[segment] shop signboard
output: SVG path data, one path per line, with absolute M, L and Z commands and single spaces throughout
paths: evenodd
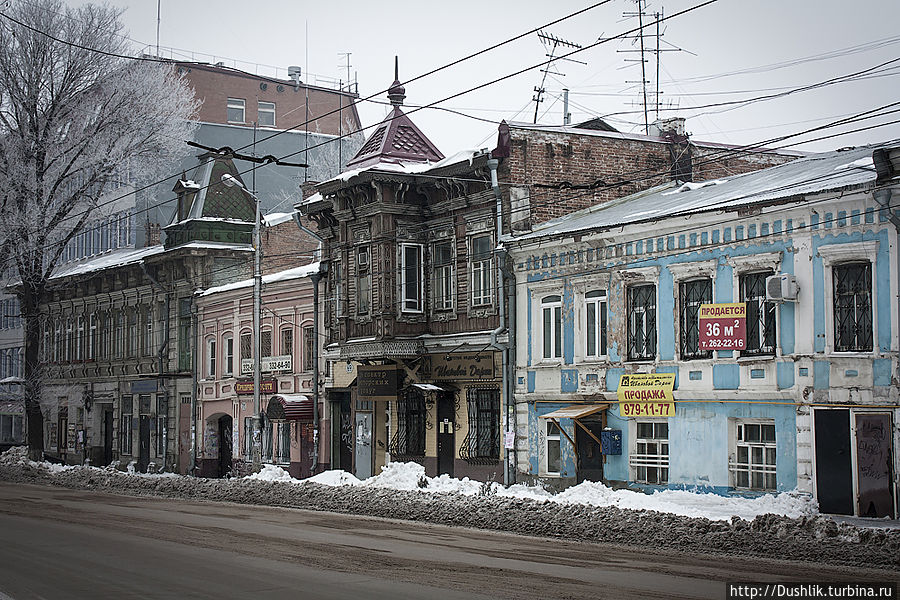
M 426 363 L 425 378 L 435 381 L 455 381 L 490 380 L 498 377 L 493 352 L 479 352 L 477 353 L 454 353 L 429 356 Z
M 254 393 L 254 384 L 253 380 L 239 380 L 235 383 L 234 388 L 236 393 L 242 395 Z M 263 395 L 276 393 L 276 379 L 263 379 L 260 383 L 260 394 Z
M 675 377 L 675 373 L 654 373 L 650 374 L 623 374 L 620 379 L 617 394 L 621 417 L 670 417 L 675 416 L 675 404 L 673 392 Z
M 396 365 L 359 365 L 357 369 L 357 394 L 360 400 L 390 401 L 396 400 L 398 388 L 398 374 Z

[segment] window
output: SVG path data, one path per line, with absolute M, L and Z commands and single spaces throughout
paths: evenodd
M 260 332 L 260 357 L 270 357 L 273 355 L 272 351 L 273 347 L 272 330 L 264 330 Z
M 240 123 L 245 123 L 245 99 L 229 98 L 227 100 L 227 122 Z
M 342 270 L 343 264 L 339 258 L 332 262 L 332 295 L 336 317 L 341 317 L 345 315 L 343 283 Z
M 313 327 L 303 327 L 304 360 L 303 367 L 305 372 L 311 372 L 315 370 L 314 358 L 315 346 L 315 339 Z
M 542 355 L 544 359 L 559 358 L 562 354 L 561 306 L 561 297 L 557 295 L 545 296 L 541 301 L 542 323 Z
M 545 458 L 544 470 L 547 475 L 558 475 L 561 471 L 561 432 L 558 423 L 548 419 L 544 419 L 546 431 L 544 444 Z
M 261 436 L 261 460 L 264 462 L 271 463 L 273 459 L 273 423 L 266 417 L 265 413 L 260 414 Z
M 234 341 L 232 336 L 228 336 L 223 339 L 225 353 L 224 354 L 223 374 L 230 377 L 233 373 L 234 353 Z
M 66 324 L 65 347 L 65 362 L 72 362 L 74 355 L 75 332 L 72 318 L 68 318 Z
M 124 345 L 125 316 L 123 310 L 117 310 L 115 313 L 115 331 L 113 343 L 114 347 L 114 354 L 115 358 L 121 358 L 123 353 Z
M 586 342 L 585 353 L 586 357 L 598 357 L 607 355 L 607 302 L 605 290 L 595 290 L 585 293 L 585 336 Z
M 647 484 L 664 485 L 668 483 L 669 462 L 668 421 L 637 421 L 636 426 L 636 433 L 634 450 L 630 457 L 629 463 L 633 470 L 634 481 Z
M 132 426 L 133 404 L 133 397 L 129 395 L 122 396 L 121 403 L 121 416 L 119 432 L 120 452 L 129 456 L 132 452 L 133 433 Z
M 490 461 L 499 460 L 500 446 L 500 389 L 483 389 L 469 387 L 467 391 L 467 397 L 469 430 L 460 450 L 460 457 L 469 460 L 486 459 Z
M 93 361 L 96 357 L 98 338 L 98 316 L 91 312 L 88 319 L 88 327 L 87 350 L 86 358 Z
M 148 305 L 144 307 L 143 314 L 144 323 L 143 326 L 143 352 L 144 356 L 154 356 L 154 335 L 153 312 L 152 305 Z
M 453 279 L 452 248 L 449 242 L 434 243 L 433 250 L 433 288 L 434 290 L 433 295 L 434 309 L 438 311 L 449 310 L 453 310 Z
M 68 407 L 62 405 L 68 400 L 65 398 L 59 398 L 58 401 L 59 404 L 57 425 L 58 437 L 58 450 L 61 452 L 65 452 L 68 448 L 69 441 L 68 434 Z
M 20 444 L 24 442 L 23 415 L 4 414 L 0 416 L 0 443 L 5 444 Z
M 733 474 L 734 487 L 753 490 L 772 491 L 777 489 L 776 472 L 776 434 L 774 422 L 753 422 L 735 421 L 735 446 L 730 467 Z
M 409 388 L 399 396 L 397 404 L 397 430 L 392 441 L 390 451 L 393 459 L 397 456 L 412 456 L 423 457 L 425 453 L 426 407 L 424 394 L 416 388 Z
M 357 283 L 357 314 L 366 315 L 370 313 L 371 275 L 368 246 L 362 246 L 357 249 L 356 259 Z
M 275 424 L 276 432 L 275 439 L 277 444 L 276 455 L 276 462 L 280 464 L 287 464 L 291 462 L 290 449 L 290 436 L 291 422 L 279 422 Z
M 401 287 L 402 311 L 421 312 L 423 308 L 423 272 L 422 257 L 423 249 L 421 245 L 415 244 L 401 244 Z
M 472 300 L 472 306 L 487 305 L 492 303 L 491 268 L 492 244 L 490 235 L 483 235 L 471 238 L 470 253 Z
M 258 125 L 262 127 L 275 127 L 275 103 L 270 102 L 258 101 Z
M 178 334 L 178 369 L 182 371 L 188 371 L 192 369 L 192 322 L 192 300 L 189 298 L 181 298 L 179 301 Z
M 629 287 L 627 292 L 628 326 L 627 336 L 628 348 L 628 360 L 651 360 L 655 358 L 657 342 L 656 331 L 656 290 L 654 284 Z
M 215 339 L 209 339 L 207 342 L 207 376 L 210 378 L 215 378 L 216 374 L 216 355 L 217 345 Z
M 240 337 L 240 359 L 241 357 L 240 373 L 243 374 L 252 372 L 252 367 L 245 371 L 244 362 L 253 359 L 252 337 L 252 333 L 243 333 Z
M 86 336 L 85 323 L 85 319 L 83 315 L 79 315 L 77 318 L 77 324 L 76 341 L 75 360 L 80 362 L 84 360 L 85 356 L 85 340 Z
M 766 301 L 765 279 L 773 274 L 772 270 L 764 272 L 742 274 L 739 279 L 741 301 L 746 304 L 746 348 L 741 351 L 741 355 L 774 355 L 776 342 L 776 320 L 774 303 Z
M 834 265 L 832 271 L 833 282 L 834 322 L 834 350 L 840 352 L 867 352 L 873 349 L 872 277 L 871 262 L 853 262 Z
M 254 421 L 253 417 L 244 417 L 244 434 L 243 438 L 244 458 L 248 461 L 252 459 L 253 451 L 253 437 L 257 432 L 254 431 Z
M 126 338 L 127 352 L 127 357 L 133 357 L 137 356 L 138 342 L 138 317 L 137 308 L 128 310 L 127 318 L 127 334 Z
M 712 302 L 712 279 L 695 279 L 681 282 L 679 286 L 680 352 L 680 357 L 684 360 L 712 357 L 712 351 L 699 349 L 699 321 L 700 305 Z
M 293 356 L 293 328 L 287 327 L 280 330 L 281 339 L 280 342 L 280 355 L 287 356 Z

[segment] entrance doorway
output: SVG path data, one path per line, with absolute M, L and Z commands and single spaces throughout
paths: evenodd
M 437 442 L 437 467 L 439 475 L 446 474 L 453 478 L 454 474 L 455 444 L 455 407 L 454 396 L 452 392 L 442 392 L 438 395 L 437 404 L 437 419 L 438 423 Z
M 221 478 L 230 476 L 232 471 L 233 420 L 230 415 L 223 415 L 218 420 L 218 471 L 217 476 Z
M 853 515 L 849 409 L 821 409 L 815 411 L 814 423 L 815 427 L 816 491 L 820 509 L 823 513 Z
M 139 435 L 139 451 L 138 470 L 143 473 L 147 471 L 150 458 L 150 439 L 151 419 L 150 415 L 140 414 Z
M 887 517 L 894 518 L 893 471 L 891 448 L 892 444 L 892 430 L 891 415 L 886 413 L 855 413 L 855 420 L 857 492 L 857 510 L 859 516 L 870 517 Z
M 114 415 L 113 408 L 110 406 L 103 409 L 103 466 L 109 465 L 113 459 L 113 431 Z
M 354 475 L 360 479 L 366 479 L 372 476 L 373 472 L 373 454 L 372 450 L 373 416 L 372 412 L 365 412 L 357 411 L 355 414 L 355 437 L 354 454 L 355 462 Z
M 592 418 L 580 420 L 575 425 L 575 437 L 577 456 L 576 474 L 578 483 L 584 481 L 601 482 L 603 478 L 603 456 L 599 442 L 603 425 L 599 418 Z M 589 430 L 590 434 L 577 424 L 579 423 Z

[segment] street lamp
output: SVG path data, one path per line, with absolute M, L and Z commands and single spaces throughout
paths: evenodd
M 237 187 L 255 201 L 254 242 L 254 283 L 253 306 L 253 373 L 254 379 L 253 390 L 254 408 L 257 425 L 254 429 L 255 433 L 252 445 L 252 459 L 255 471 L 259 468 L 261 461 L 261 441 L 262 427 L 260 393 L 261 381 L 260 355 L 261 347 L 260 339 L 261 303 L 261 262 L 260 239 L 260 201 L 258 196 L 248 190 L 243 183 L 228 173 L 222 175 L 221 180 L 226 187 Z

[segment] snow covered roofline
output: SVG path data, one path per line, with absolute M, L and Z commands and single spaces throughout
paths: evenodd
M 272 227 L 293 220 L 293 217 L 296 211 L 291 212 L 276 212 L 261 216 L 263 223 L 266 227 Z
M 514 129 L 527 130 L 548 133 L 561 133 L 565 134 L 639 141 L 664 144 L 670 143 L 670 140 L 664 137 L 643 134 L 615 132 L 561 125 L 560 126 L 535 124 L 524 122 L 509 122 L 509 128 Z M 763 147 L 751 147 L 696 140 L 691 137 L 691 143 L 696 146 L 706 148 L 717 149 L 741 150 L 749 153 L 760 152 L 799 157 L 809 156 L 810 154 L 802 151 L 778 149 L 771 149 Z
M 138 263 L 151 256 L 163 253 L 165 250 L 163 244 L 147 247 L 116 250 L 89 260 L 64 265 L 56 269 L 49 279 L 54 280 L 101 271 L 107 269 Z
M 263 276 L 262 281 L 263 285 L 284 281 L 299 279 L 307 277 L 313 273 L 318 272 L 320 268 L 320 262 L 317 261 L 309 264 L 278 272 Z M 197 293 L 198 296 L 203 297 L 218 293 L 252 287 L 253 285 L 253 278 L 210 288 Z
M 873 184 L 877 178 L 871 155 L 880 146 L 869 146 L 813 155 L 790 162 L 760 170 L 722 179 L 684 184 L 670 183 L 602 204 L 595 205 L 546 222 L 536 227 L 529 233 L 517 236 L 504 235 L 502 241 L 513 243 L 644 222 L 651 222 L 678 215 L 684 215 L 787 200 L 810 194 L 853 189 Z

